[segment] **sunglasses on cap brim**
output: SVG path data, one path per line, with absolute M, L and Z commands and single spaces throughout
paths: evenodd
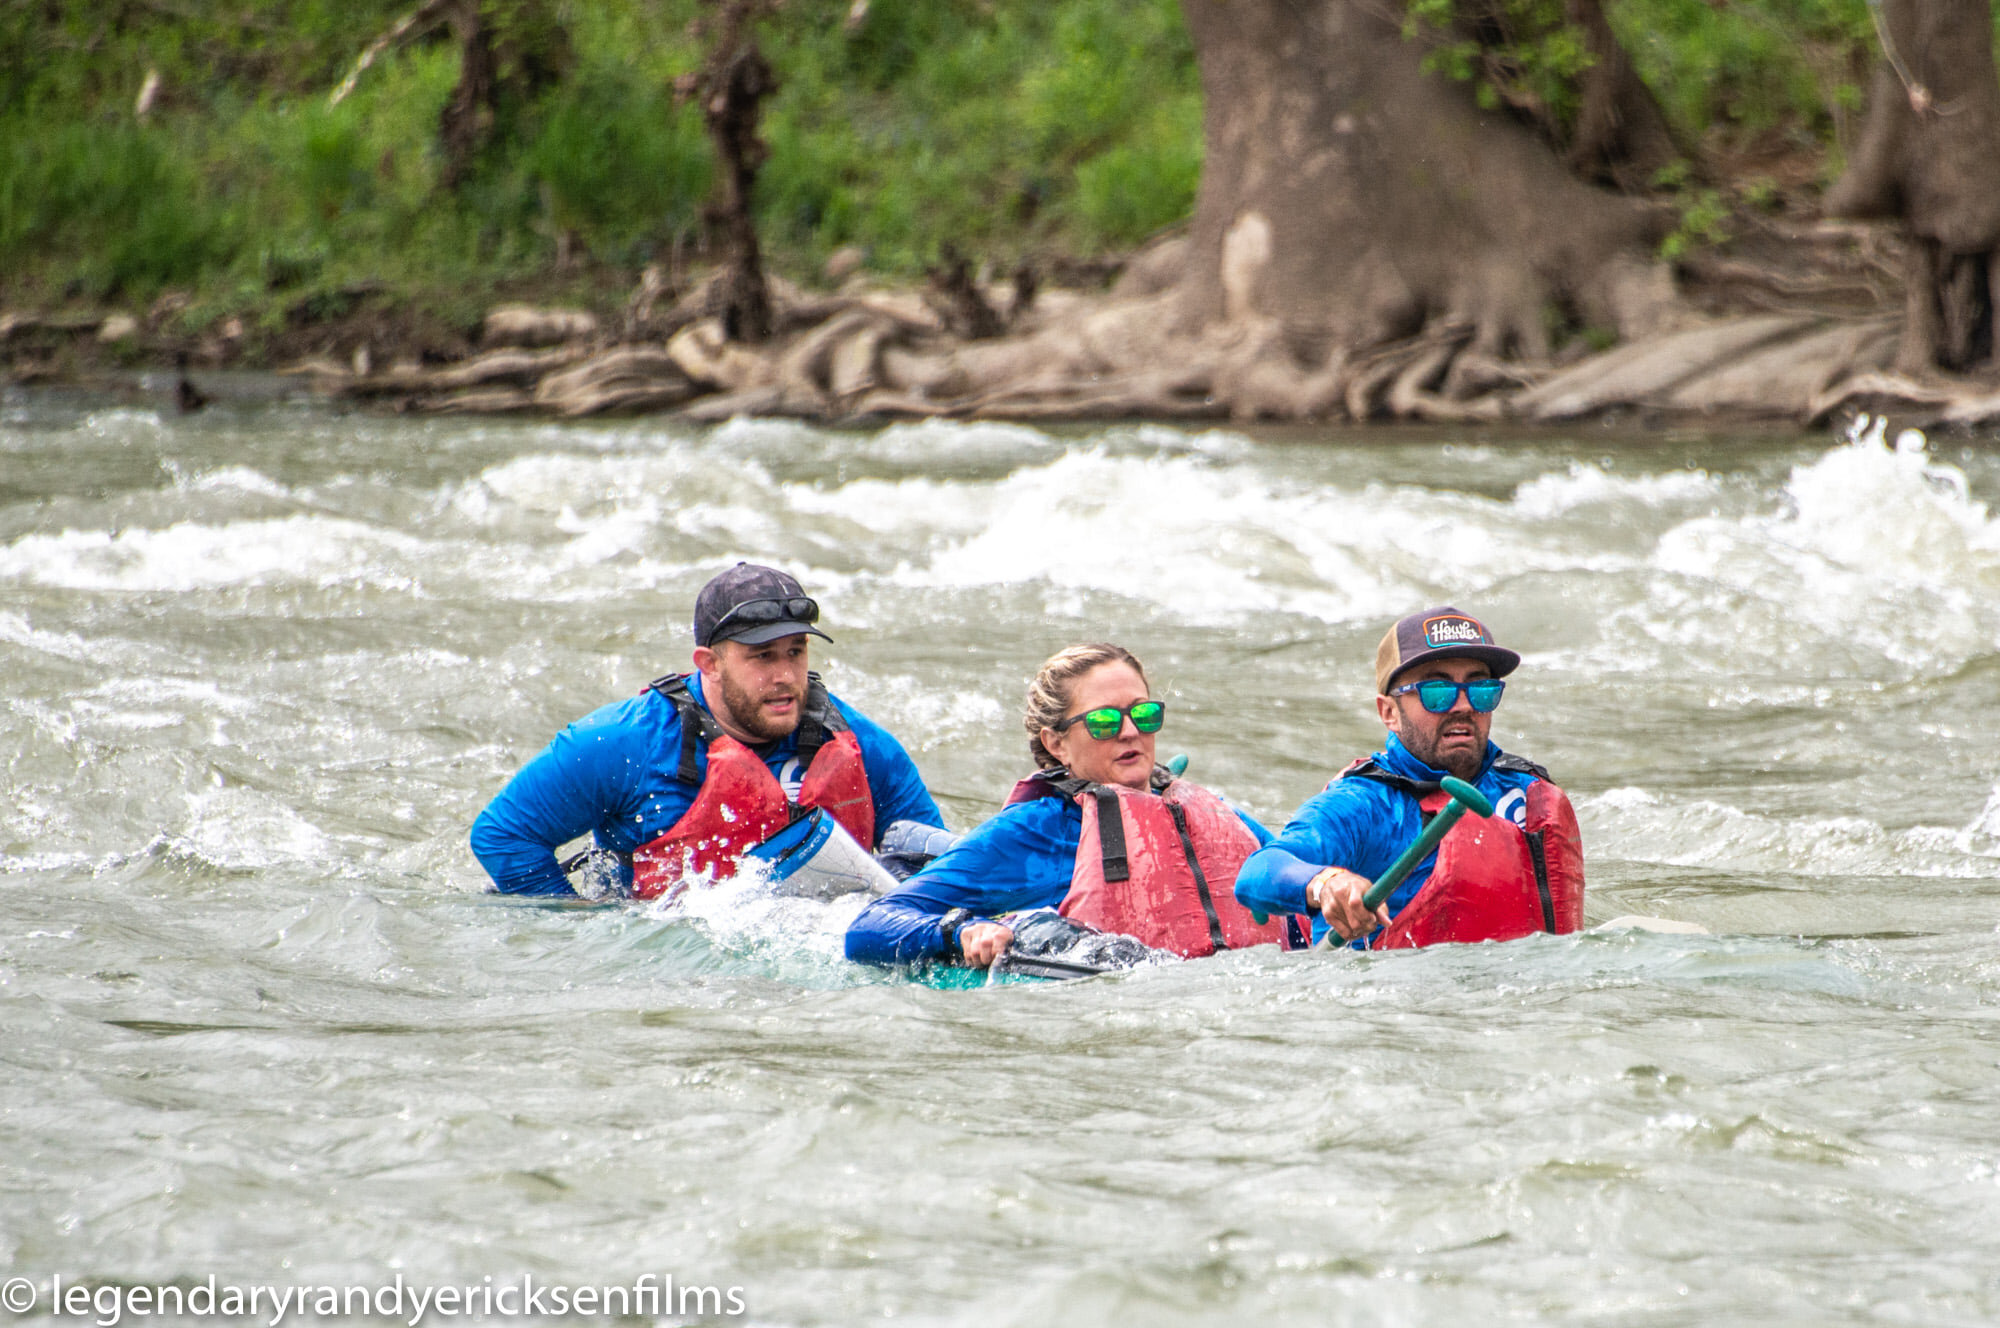
M 724 627 L 733 622 L 738 626 L 755 626 L 781 622 L 816 623 L 819 616 L 819 606 L 812 598 L 803 596 L 764 598 L 745 601 L 735 606 L 718 620 L 709 634 L 711 640 L 722 640 Z

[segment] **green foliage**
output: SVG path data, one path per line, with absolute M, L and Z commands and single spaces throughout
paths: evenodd
M 1164 115 L 1130 143 L 1118 145 L 1082 163 L 1076 171 L 1076 193 L 1073 206 L 1076 228 L 1087 245 L 1114 248 L 1131 246 L 1186 217 L 1192 210 L 1202 162 L 1198 105 L 1172 108 L 1191 123 L 1173 124 L 1174 115 Z
M 438 121 L 458 76 L 458 51 L 442 31 L 384 54 L 338 107 L 327 98 L 371 41 L 412 8 L 415 0 L 0 1 L 0 304 L 50 302 L 70 295 L 137 300 L 166 285 L 190 289 L 195 318 L 244 311 L 267 326 L 339 306 L 363 285 L 384 285 L 455 316 L 511 282 L 548 282 L 559 236 L 577 237 L 606 290 L 627 288 L 635 267 L 699 231 L 711 157 L 697 110 L 674 103 L 673 81 L 697 65 L 696 0 L 483 0 L 510 40 L 502 74 L 515 77 L 480 155 L 456 190 L 442 187 Z M 935 261 L 943 244 L 998 264 L 1046 250 L 1083 254 L 1126 248 L 1188 215 L 1202 163 L 1200 83 L 1177 0 L 872 0 L 854 23 L 847 3 L 788 4 L 761 34 L 781 87 L 765 107 L 763 135 L 771 150 L 756 196 L 766 247 L 779 268 L 807 274 L 836 246 L 861 245 L 875 270 L 908 275 Z M 1874 52 L 1866 0 L 1606 0 L 1616 32 L 1686 140 L 1779 135 L 1800 150 L 1831 153 L 1861 103 L 1857 79 Z M 1439 74 L 1475 82 L 1485 99 L 1566 126 L 1589 57 L 1560 0 L 1404 0 L 1410 32 L 1424 36 Z M 1681 179 L 1661 184 L 1680 195 L 1674 253 L 1720 235 L 1722 199 Z M 135 123 L 133 102 L 149 70 L 161 76 L 152 117 Z M 1776 187 L 1743 192 L 1750 206 L 1770 206 Z
M 268 0 L 253 7 L 199 0 L 136 7 L 125 0 L 66 0 L 62 6 L 0 4 L 0 301 L 194 286 L 198 307 L 329 309 L 356 283 L 408 284 L 435 301 L 545 273 L 562 234 L 623 274 L 697 232 L 710 181 L 710 149 L 696 109 L 674 103 L 673 80 L 699 63 L 695 0 L 610 0 L 592 5 L 483 0 L 507 42 L 501 74 L 517 77 L 482 153 L 456 191 L 441 187 L 438 120 L 458 76 L 457 48 L 442 31 L 383 55 L 338 107 L 326 100 L 366 46 L 411 8 L 409 0 Z M 877 269 L 909 275 L 935 260 L 943 244 L 1002 261 L 1042 248 L 1082 253 L 1130 245 L 1187 214 L 1200 170 L 1199 80 L 1175 0 L 874 0 L 851 27 L 846 4 L 789 7 L 761 33 L 781 87 L 765 107 L 763 135 L 772 150 L 756 195 L 767 247 L 781 267 L 812 268 L 838 245 L 861 244 Z M 159 71 L 162 91 L 149 124 L 133 124 L 133 101 L 149 69 Z M 537 51 L 560 54 L 561 77 L 536 83 Z
M 1831 147 L 1863 100 L 1856 79 L 1873 58 L 1874 38 L 1866 0 L 1604 0 L 1615 34 L 1684 142 L 1741 138 L 1785 130 L 1801 148 Z M 1481 104 L 1524 111 L 1560 140 L 1575 122 L 1578 78 L 1593 64 L 1580 30 L 1568 23 L 1562 0 L 1404 0 L 1405 35 L 1427 40 L 1426 69 L 1453 80 L 1473 83 Z
M 63 125 L 41 134 L 19 117 L 0 125 L 0 268 L 26 264 L 53 250 L 70 258 L 61 268 L 66 286 L 87 297 L 146 296 L 167 283 L 192 279 L 228 248 L 232 218 L 220 210 L 195 173 L 160 133 L 136 127 L 88 122 Z
M 1424 57 L 1424 69 L 1456 81 L 1472 83 L 1480 104 L 1490 109 L 1505 104 L 1533 116 L 1560 138 L 1573 126 L 1579 105 L 1578 77 L 1595 63 L 1581 29 L 1569 23 L 1562 0 L 1406 0 L 1404 34 L 1410 39 L 1427 38 L 1434 43 Z
M 1730 237 L 1727 223 L 1731 209 L 1720 191 L 1710 188 L 1685 190 L 1678 199 L 1678 224 L 1660 244 L 1660 255 L 1667 260 L 1677 259 L 1697 246 L 1721 244 Z
M 665 85 L 640 80 L 628 69 L 615 65 L 585 70 L 549 97 L 520 154 L 520 167 L 541 192 L 550 226 L 575 232 L 593 254 L 624 261 L 643 258 L 648 244 L 695 232 L 701 203 L 708 193 L 711 161 L 698 113 L 692 107 L 676 107 Z
M 845 4 L 790 11 L 772 33 L 771 58 L 783 82 L 766 123 L 772 157 L 759 181 L 759 209 L 773 244 L 817 258 L 841 244 L 862 244 L 878 269 L 909 274 L 934 261 L 946 241 L 962 251 L 1005 260 L 1044 246 L 1088 252 L 1127 245 L 1187 214 L 1201 153 L 1199 83 L 1186 33 L 1174 0 L 1068 0 L 1055 4 L 1015 0 L 872 0 L 863 23 L 849 31 Z
M 1607 8 L 1615 33 L 1676 127 L 1691 141 L 1713 132 L 1758 132 L 1791 126 L 1807 141 L 1823 140 L 1832 134 L 1837 119 L 1860 106 L 1861 94 L 1854 79 L 1874 53 L 1874 38 L 1865 0 L 1735 0 L 1729 4 L 1700 0 L 1621 0 Z

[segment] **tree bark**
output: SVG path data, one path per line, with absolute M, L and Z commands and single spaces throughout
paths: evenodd
M 441 176 L 445 188 L 455 190 L 468 174 L 473 160 L 492 123 L 499 73 L 490 30 L 483 20 L 477 0 L 455 0 L 445 13 L 460 50 L 460 75 L 440 116 L 440 141 L 443 157 Z
M 1598 0 L 1564 0 L 1567 20 L 1582 30 L 1595 63 L 1582 75 L 1581 104 L 1566 156 L 1569 167 L 1585 178 L 1636 189 L 1679 155 L 1664 112 L 1617 39 Z
M 485 0 L 446 0 L 440 10 L 460 49 L 460 76 L 440 116 L 440 143 L 443 155 L 442 180 L 447 189 L 456 189 L 469 173 L 479 151 L 491 132 L 504 100 L 529 100 L 563 77 L 573 61 L 567 33 L 542 0 L 520 0 L 502 7 Z M 372 47 L 355 69 L 358 75 L 375 53 Z M 425 5 L 413 20 L 441 7 Z M 411 31 L 400 24 L 391 41 Z
M 1836 217 L 1901 219 L 1910 237 L 1905 322 L 1897 369 L 1908 373 L 1940 368 L 1962 370 L 1994 362 L 1994 273 L 2000 262 L 2000 78 L 1996 78 L 1990 0 L 1885 0 L 1881 13 L 1884 57 L 1873 78 L 1868 115 L 1851 164 L 1825 198 L 1826 213 Z
M 716 313 L 730 341 L 759 342 L 774 331 L 774 312 L 763 270 L 752 208 L 755 178 L 769 151 L 758 135 L 761 101 L 777 90 L 777 78 L 757 46 L 752 26 L 768 7 L 766 0 L 723 0 L 709 55 L 700 71 L 686 79 L 682 91 L 697 97 L 716 156 L 716 191 L 705 213 L 710 232 L 719 239 L 725 268 L 713 289 Z
M 1308 368 L 1448 322 L 1469 325 L 1475 354 L 1545 357 L 1553 324 L 1569 322 L 1639 335 L 1664 313 L 1660 276 L 1649 251 L 1664 227 L 1633 201 L 1591 188 L 1574 177 L 1540 136 L 1505 112 L 1480 110 L 1469 88 L 1422 72 L 1423 48 L 1402 36 L 1396 10 L 1365 0 L 1183 0 L 1204 87 L 1206 158 L 1190 232 L 1190 258 L 1181 289 L 1183 322 L 1198 327 L 1239 322 L 1274 322 L 1298 366 Z

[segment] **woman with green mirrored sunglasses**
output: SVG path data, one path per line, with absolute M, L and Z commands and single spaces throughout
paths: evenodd
M 848 931 L 847 952 L 851 959 L 890 964 L 942 959 L 985 968 L 1006 954 L 1010 963 L 1050 961 L 1057 943 L 1066 958 L 1117 966 L 1167 951 L 1191 957 L 1285 938 L 1284 922 L 1257 923 L 1232 894 L 1237 869 L 1270 833 L 1212 793 L 1156 765 L 1155 738 L 1164 725 L 1165 702 L 1153 699 L 1140 661 L 1115 644 L 1073 646 L 1047 660 L 1029 687 L 1024 722 L 1038 773 L 1017 785 L 1008 805 L 904 885 L 865 909 Z

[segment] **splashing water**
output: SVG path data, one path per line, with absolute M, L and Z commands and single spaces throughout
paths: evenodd
M 1996 453 L 1860 427 L 1847 440 L 1273 434 L 930 423 L 839 434 L 795 423 L 558 425 L 340 417 L 289 404 L 173 418 L 16 395 L 0 418 L 0 909 L 0 1132 L 8 1160 L 0 1239 L 12 1275 L 127 1282 L 627 1282 L 645 1272 L 743 1289 L 751 1322 L 1440 1323 L 1473 1316 L 1604 1322 L 1989 1322 L 2000 1313 L 1993 1009 L 2000 1000 L 2000 531 Z M 1643 913 L 1707 925 L 1713 936 L 1619 932 L 1337 959 L 1253 951 L 1078 983 L 935 990 L 845 963 L 841 935 L 861 902 L 788 899 L 751 874 L 665 904 L 542 904 L 490 897 L 463 834 L 482 803 L 563 724 L 687 661 L 694 590 L 739 557 L 789 566 L 820 599 L 834 644 L 815 656 L 833 688 L 902 738 L 957 827 L 985 818 L 1028 763 L 1017 711 L 1028 674 L 1060 645 L 1105 638 L 1133 647 L 1172 706 L 1161 748 L 1272 826 L 1378 738 L 1369 666 L 1385 622 L 1423 604 L 1457 602 L 1524 652 L 1494 737 L 1551 768 L 1577 799 L 1591 871 L 1590 920 Z

